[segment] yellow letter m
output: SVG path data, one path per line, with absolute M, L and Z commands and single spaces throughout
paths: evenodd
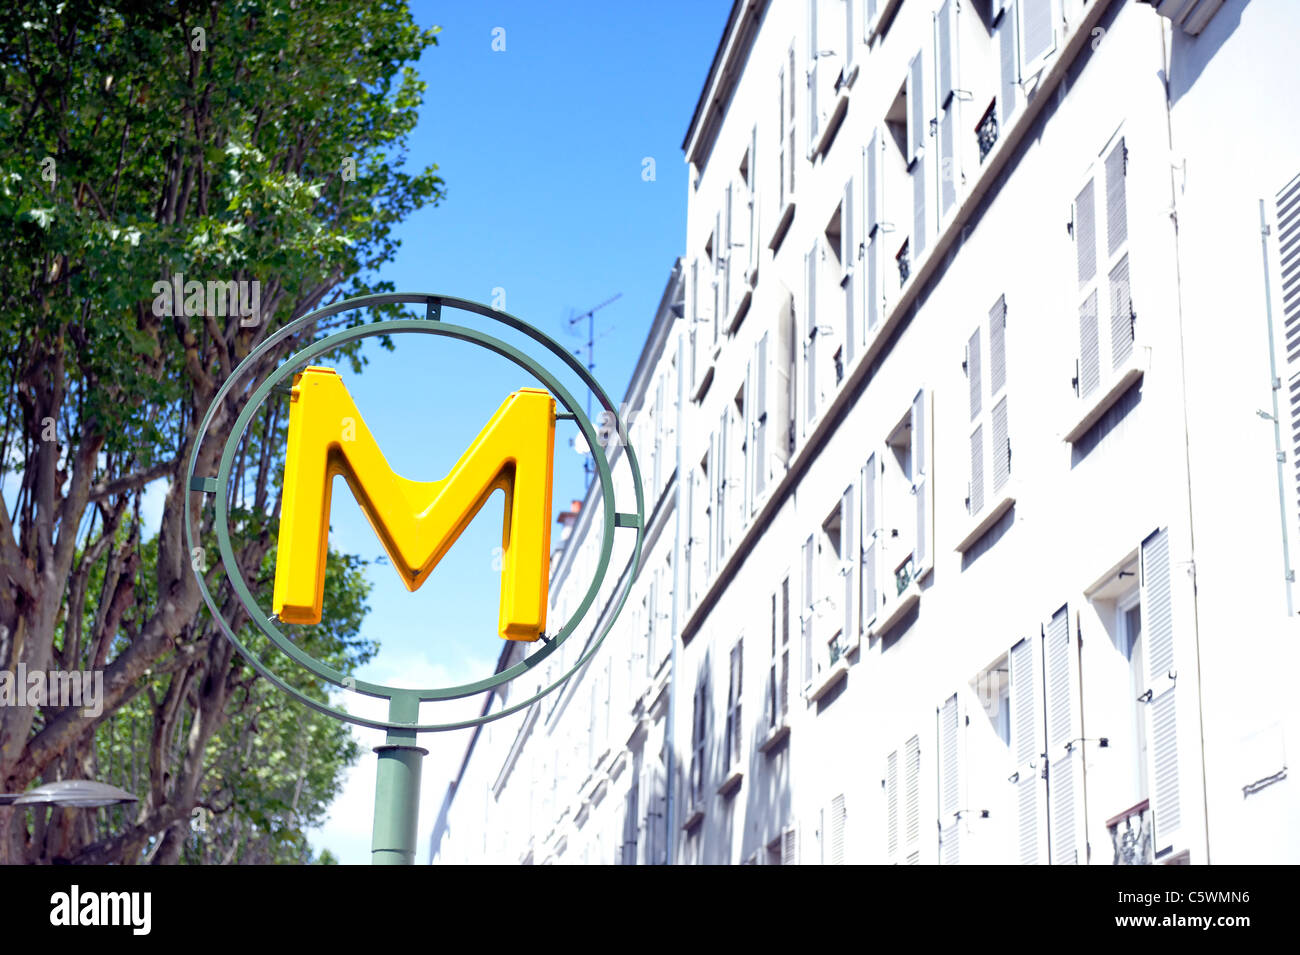
M 292 393 L 273 603 L 274 612 L 286 623 L 315 624 L 321 619 L 332 481 L 342 474 L 409 591 L 418 589 L 496 489 L 505 493 L 499 633 L 506 639 L 532 641 L 542 634 L 546 624 L 555 415 L 555 401 L 545 390 L 521 389 L 509 395 L 443 480 L 421 483 L 401 477 L 391 470 L 336 371 L 312 366 L 295 377 Z

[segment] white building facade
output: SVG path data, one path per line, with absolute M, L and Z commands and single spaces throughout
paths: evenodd
M 434 834 L 437 862 L 938 863 L 1292 862 L 1300 860 L 1300 797 L 1287 773 L 1286 744 L 1300 739 L 1294 581 L 1300 522 L 1300 132 L 1283 97 L 1300 79 L 1288 39 L 1300 35 L 1300 7 L 1277 0 L 737 0 L 683 146 L 691 169 L 686 238 L 627 397 L 631 440 L 647 477 L 647 547 L 626 606 L 599 655 L 552 698 L 476 734 Z M 601 534 L 594 491 L 552 568 L 552 613 L 563 619 L 589 585 Z M 621 582 L 609 581 L 585 625 L 595 627 Z

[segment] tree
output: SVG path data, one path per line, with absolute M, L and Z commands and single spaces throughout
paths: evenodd
M 111 834 L 60 810 L 49 817 L 0 807 L 0 861 L 176 861 L 185 853 L 194 809 L 251 822 L 285 796 L 289 770 L 225 806 L 249 725 L 271 730 L 265 695 L 202 608 L 183 531 L 184 469 L 197 441 L 198 424 L 231 371 L 273 330 L 340 296 L 392 289 L 367 277 L 395 254 L 394 223 L 444 195 L 436 167 L 405 173 L 403 149 L 425 90 L 411 65 L 437 36 L 416 26 L 404 4 L 162 2 L 88 4 L 14 3 L 0 10 L 0 262 L 0 416 L 0 670 L 102 670 L 105 706 L 97 717 L 75 707 L 0 706 L 0 788 L 13 793 L 45 779 L 97 775 L 128 725 L 138 741 L 130 756 L 147 764 L 147 791 Z M 251 584 L 264 574 L 274 541 L 285 402 L 269 401 L 241 443 L 228 498 L 237 564 Z M 353 666 L 367 654 L 346 619 L 317 628 L 318 654 Z M 283 342 L 240 382 L 254 381 L 311 339 L 365 318 L 347 312 Z M 213 560 L 205 573 L 227 620 L 244 628 L 238 606 Z M 215 416 L 211 434 L 223 437 L 249 396 L 242 383 Z M 141 500 L 153 481 L 167 488 L 159 526 L 144 527 Z M 214 475 L 221 442 L 211 438 L 198 449 L 198 474 Z M 162 292 L 179 275 L 209 291 L 180 301 Z M 298 794 L 328 795 L 329 781 L 300 771 Z M 302 758 L 335 766 L 348 755 L 331 744 Z M 345 565 L 336 585 L 357 591 Z M 354 347 L 343 352 L 358 370 L 364 358 Z M 195 532 L 210 545 L 210 515 Z

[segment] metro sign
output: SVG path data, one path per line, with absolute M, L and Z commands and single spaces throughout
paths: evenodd
M 198 428 L 185 475 L 184 530 L 196 587 L 215 624 L 263 680 L 310 710 L 387 734 L 377 753 L 372 861 L 382 864 L 410 864 L 415 860 L 422 757 L 417 734 L 463 730 L 520 713 L 562 686 L 590 662 L 615 624 L 638 574 L 645 523 L 645 499 L 637 458 L 610 397 L 570 350 L 522 320 L 479 302 L 428 293 L 384 293 L 340 300 L 289 322 L 257 344 L 217 390 Z M 505 639 L 543 643 L 507 657 L 491 676 L 451 686 L 411 687 L 372 682 L 314 657 L 278 623 L 315 624 L 321 620 L 333 479 L 343 476 L 404 583 L 412 592 L 422 584 L 496 490 L 504 492 L 503 557 L 498 632 Z M 335 370 L 311 364 L 336 349 L 367 338 L 402 334 L 428 336 L 468 343 L 507 360 L 543 387 L 519 389 L 506 397 L 443 480 L 419 482 L 394 474 Z M 239 566 L 230 531 L 230 501 L 239 449 L 268 400 L 277 400 L 292 381 L 272 613 L 268 617 Z M 587 586 L 568 617 L 546 634 L 553 455 L 556 421 L 572 421 L 592 454 L 599 491 L 589 524 L 599 532 L 600 549 Z M 264 660 L 241 636 L 246 623 L 320 684 L 388 703 L 386 718 L 341 707 L 326 693 L 310 691 Z M 530 672 L 547 674 L 542 683 L 469 717 L 423 722 L 420 707 L 495 692 Z M 425 316 L 363 322 L 333 331 L 287 356 L 278 353 L 288 342 L 316 336 L 321 321 L 341 313 L 403 305 Z M 243 609 L 239 627 L 227 619 L 226 601 L 209 584 L 202 507 L 211 504 L 211 528 L 226 584 Z M 201 452 L 211 455 L 210 429 L 246 389 L 243 406 L 221 440 L 215 475 L 200 473 Z M 573 374 L 601 404 L 606 424 L 599 432 L 563 380 L 547 364 L 564 375 Z M 621 509 L 610 458 L 596 451 L 604 431 L 620 435 L 618 460 L 629 476 Z M 612 593 L 604 589 L 617 534 L 632 548 Z M 567 654 L 564 647 L 600 597 L 601 610 L 579 653 Z M 497 327 L 510 329 L 511 342 L 490 334 Z
M 497 489 L 505 493 L 499 634 L 505 639 L 535 642 L 545 629 L 548 591 L 552 481 L 556 402 L 546 390 L 526 388 L 510 393 L 443 480 L 420 482 L 401 477 L 391 469 L 335 370 L 311 365 L 295 376 L 292 389 L 272 611 L 285 623 L 316 624 L 321 620 L 332 482 L 342 474 L 408 590 L 416 591 Z

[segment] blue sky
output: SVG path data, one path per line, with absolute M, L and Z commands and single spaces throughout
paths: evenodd
M 412 4 L 417 23 L 440 26 L 439 45 L 426 53 L 418 69 L 428 85 L 420 121 L 409 142 L 409 166 L 437 163 L 448 195 L 441 206 L 414 214 L 396 231 L 403 243 L 395 261 L 379 273 L 402 291 L 435 291 L 491 304 L 504 291 L 504 308 L 576 350 L 587 332 L 569 331 L 567 318 L 617 294 L 622 298 L 596 313 L 596 376 L 616 401 L 622 398 L 666 280 L 684 241 L 687 186 L 681 143 L 730 8 L 730 0 L 673 0 L 652 7 L 606 2 Z M 493 563 L 500 540 L 501 504 L 489 503 L 419 592 L 407 593 L 390 566 L 369 567 L 374 588 L 364 634 L 380 643 L 380 654 L 358 676 L 399 685 L 446 685 L 489 675 L 502 645 L 495 632 L 500 583 Z M 353 398 L 394 469 L 413 480 L 440 479 L 508 392 L 534 383 L 499 357 L 445 339 L 407 335 L 392 354 L 370 347 L 371 364 L 360 377 L 341 369 Z M 311 840 L 349 863 L 369 862 L 375 760 L 368 752 L 352 772 L 327 824 Z M 462 731 L 427 736 L 418 861 L 425 862 L 434 815 L 468 738 Z M 370 558 L 383 551 L 344 485 L 338 481 L 333 501 L 331 543 Z M 556 433 L 554 511 L 584 492 L 582 458 L 568 446 L 573 427 Z M 478 700 L 424 707 L 424 720 L 454 719 L 482 704 Z M 381 741 L 378 732 L 356 731 L 367 749 Z M 504 29 L 504 50 L 493 50 L 495 29 Z M 643 178 L 646 158 L 654 160 L 654 180 Z

